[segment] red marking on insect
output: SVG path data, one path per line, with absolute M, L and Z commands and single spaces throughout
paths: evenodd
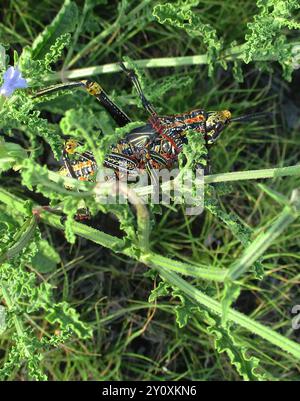
M 179 150 L 176 144 L 173 139 L 166 134 L 163 134 L 162 132 L 161 136 L 171 143 L 171 144 L 177 153 L 179 152 Z
M 167 135 L 164 131 L 166 130 L 166 128 L 161 122 L 159 118 L 160 117 L 154 116 L 150 118 L 149 121 L 155 130 L 165 139 L 169 142 L 170 142 L 173 147 L 178 154 L 179 152 L 179 150 L 176 144 L 172 138 Z M 166 127 L 169 128 L 169 126 Z

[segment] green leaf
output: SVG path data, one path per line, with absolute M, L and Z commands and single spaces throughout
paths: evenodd
M 246 43 L 244 47 L 244 52 L 243 56 L 244 62 L 248 63 L 255 60 L 261 60 L 260 65 L 265 65 L 265 60 L 274 60 L 279 62 L 283 69 L 284 78 L 290 81 L 293 69 L 294 69 L 293 63 L 292 44 L 288 43 L 287 36 L 288 30 L 300 29 L 300 23 L 292 18 L 300 7 L 298 0 L 258 0 L 257 5 L 261 11 L 253 17 L 253 21 L 247 24 L 249 30 L 245 37 Z M 270 67 L 269 62 L 267 67 Z
M 18 170 L 21 166 L 23 160 L 27 158 L 27 153 L 20 145 L 13 143 L 9 142 L 5 142 L 3 138 L 0 138 L 0 173 L 7 170 L 11 168 L 14 168 L 14 170 Z
M 161 24 L 168 24 L 185 30 L 192 38 L 202 37 L 203 41 L 207 47 L 207 53 L 209 69 L 209 75 L 211 76 L 213 71 L 215 62 L 216 62 L 223 47 L 223 41 L 219 39 L 215 28 L 203 21 L 203 16 L 197 14 L 193 12 L 192 8 L 198 5 L 199 1 L 194 1 L 188 2 L 182 1 L 178 1 L 174 3 L 157 4 L 153 9 L 153 14 Z M 219 61 L 225 69 L 226 65 L 224 61 Z
M 70 307 L 67 302 L 60 302 L 49 307 L 48 314 L 47 313 L 46 318 L 51 324 L 58 323 L 62 330 L 72 330 L 77 334 L 79 338 L 90 338 L 92 335 L 92 328 L 86 324 L 80 321 L 79 315 L 74 308 Z
M 55 270 L 57 265 L 60 261 L 60 257 L 59 255 L 53 247 L 45 240 L 41 240 L 38 245 L 39 250 L 38 252 L 33 258 L 31 262 L 33 267 L 38 271 L 41 273 L 47 273 L 51 272 Z
M 46 27 L 42 33 L 38 35 L 38 36 L 33 43 L 32 48 L 32 55 L 33 59 L 42 59 L 46 54 L 50 50 L 51 46 L 55 44 L 56 39 L 60 36 L 74 31 L 78 22 L 78 10 L 77 6 L 75 2 L 69 0 L 65 0 L 65 1 L 61 9 L 51 24 Z
M 206 310 L 201 310 L 200 314 L 202 318 L 208 325 L 208 332 L 215 337 L 214 343 L 216 350 L 220 353 L 226 352 L 230 360 L 244 380 L 249 381 L 266 380 L 265 374 L 258 371 L 259 364 L 260 360 L 254 356 L 248 355 L 248 347 L 240 341 L 240 337 L 236 336 L 230 328 L 231 327 L 225 327 L 221 325 L 220 318 L 212 317 Z
M 178 289 L 174 289 L 172 293 L 173 297 L 177 297 L 179 298 L 181 303 L 175 307 L 176 322 L 180 328 L 184 327 L 187 324 L 190 317 L 195 315 L 195 312 L 200 308 L 187 297 Z
M 157 300 L 157 298 L 169 295 L 169 287 L 170 287 L 168 283 L 164 281 L 160 281 L 157 287 L 152 290 L 149 296 L 148 301 L 149 302 L 153 302 Z

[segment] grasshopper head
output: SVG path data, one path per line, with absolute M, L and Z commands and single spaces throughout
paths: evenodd
M 231 112 L 227 110 L 212 112 L 208 112 L 208 116 L 206 122 L 206 139 L 208 144 L 212 144 L 219 138 L 220 134 L 227 125 L 232 122 L 239 122 L 241 123 L 250 121 L 254 119 L 263 119 L 267 118 L 271 116 L 271 112 L 262 112 L 247 114 L 233 118 L 232 119 Z
M 227 110 L 222 110 L 224 111 L 210 112 L 208 113 L 208 117 L 206 121 L 206 127 L 207 143 L 210 144 L 214 143 L 218 138 L 220 134 L 230 121 L 231 119 L 231 112 Z

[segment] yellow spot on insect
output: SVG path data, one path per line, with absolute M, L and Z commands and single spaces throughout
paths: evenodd
M 65 142 L 65 151 L 69 154 L 74 154 L 75 151 L 78 145 L 78 144 L 75 140 L 71 139 L 70 139 Z
M 84 84 L 88 93 L 93 96 L 99 95 L 103 90 L 101 86 L 98 83 L 90 81 L 85 80 L 81 82 L 85 83 Z
M 222 111 L 222 114 L 225 119 L 230 119 L 231 117 L 231 112 L 229 110 L 226 110 Z
M 58 172 L 59 174 L 59 175 L 63 176 L 67 176 L 68 174 L 68 172 L 66 168 L 65 167 L 61 167 Z

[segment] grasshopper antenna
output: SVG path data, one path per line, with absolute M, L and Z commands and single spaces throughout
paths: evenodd
M 248 114 L 233 118 L 230 119 L 230 122 L 246 122 L 252 120 L 263 118 L 267 118 L 272 116 L 272 113 L 270 112 L 257 112 L 259 113 L 254 113 Z

